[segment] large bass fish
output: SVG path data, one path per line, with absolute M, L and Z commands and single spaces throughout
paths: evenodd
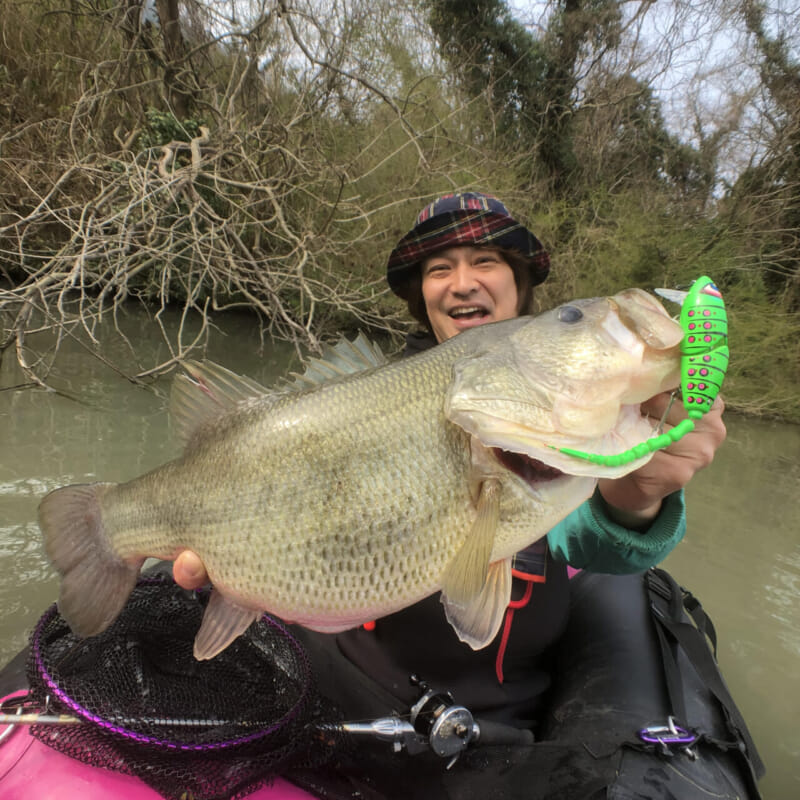
M 317 361 L 306 374 L 306 388 L 269 390 L 210 363 L 190 363 L 174 382 L 170 410 L 186 445 L 182 456 L 125 484 L 99 483 L 58 488 L 42 500 L 38 515 L 48 555 L 62 577 L 58 608 L 76 634 L 90 637 L 110 625 L 124 606 L 146 556 L 172 560 L 186 547 L 201 555 L 215 587 L 194 645 L 197 658 L 213 658 L 265 611 L 316 630 L 336 632 L 394 612 L 440 590 L 447 617 L 460 637 L 478 650 L 496 635 L 511 593 L 511 556 L 543 535 L 592 493 L 598 477 L 621 475 L 643 464 L 650 455 L 619 468 L 600 467 L 557 452 L 560 446 L 607 454 L 623 451 L 652 435 L 651 425 L 639 414 L 638 403 L 679 383 L 681 330 L 655 299 L 637 289 L 611 297 L 576 301 L 535 317 L 525 317 L 471 329 L 418 356 L 348 374 L 341 364 L 352 358 L 344 342 L 334 354 L 340 366 Z

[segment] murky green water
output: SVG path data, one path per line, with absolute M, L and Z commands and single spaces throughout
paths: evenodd
M 763 783 L 765 800 L 779 800 L 800 797 L 800 427 L 728 417 L 728 438 L 709 469 L 696 476 L 687 491 L 689 529 L 685 540 L 663 564 L 701 600 L 715 622 L 720 643 L 718 656 L 727 682 L 750 727 L 769 772 Z
M 678 580 L 698 596 L 716 623 L 720 641 L 719 657 L 726 679 L 749 724 L 769 771 L 762 785 L 765 800 L 800 797 L 800 505 L 800 427 L 728 417 L 729 438 L 711 468 L 697 477 L 688 491 L 690 533 L 666 563 Z M 83 350 L 69 345 L 59 366 L 58 386 L 81 396 L 83 403 L 40 391 L 0 391 L 0 665 L 9 660 L 25 643 L 29 632 L 57 592 L 57 582 L 43 556 L 35 517 L 38 501 L 45 492 L 63 484 L 96 480 L 126 480 L 176 455 L 165 412 L 168 380 L 149 390 L 133 387 Z M 247 317 L 230 317 L 210 339 L 209 357 L 265 383 L 283 372 L 293 355 L 287 347 L 262 349 L 255 327 Z M 153 325 L 137 314 L 126 323 L 139 351 L 153 351 L 154 360 L 169 357 Z M 0 388 L 22 382 L 8 357 L 0 372 Z M 105 352 L 125 359 L 125 343 L 115 338 L 105 345 Z

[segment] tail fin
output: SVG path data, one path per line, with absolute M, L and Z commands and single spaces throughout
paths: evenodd
M 96 483 L 68 486 L 49 493 L 40 503 L 38 516 L 48 557 L 62 577 L 58 606 L 60 612 L 74 633 L 83 637 L 95 635 L 106 629 L 119 615 L 135 584 L 141 563 L 135 564 L 124 561 L 114 552 L 105 531 L 99 499 L 113 484 Z

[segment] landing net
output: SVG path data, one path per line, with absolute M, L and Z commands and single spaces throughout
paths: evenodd
M 103 634 L 85 640 L 73 635 L 54 604 L 44 615 L 32 635 L 28 671 L 32 699 L 54 711 L 79 717 L 85 724 L 65 726 L 34 725 L 31 733 L 46 744 L 84 763 L 138 776 L 166 798 L 205 800 L 244 797 L 282 772 L 295 767 L 310 767 L 323 763 L 337 746 L 329 734 L 320 735 L 319 723 L 338 719 L 336 711 L 317 694 L 306 652 L 284 626 L 265 615 L 216 658 L 198 662 L 193 655 L 193 643 L 209 594 L 186 592 L 166 577 L 141 578 L 121 616 Z

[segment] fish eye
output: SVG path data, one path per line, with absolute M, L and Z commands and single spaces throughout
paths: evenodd
M 570 305 L 566 305 L 559 308 L 557 314 L 559 321 L 571 324 L 580 321 L 583 317 L 583 312 L 578 307 Z

